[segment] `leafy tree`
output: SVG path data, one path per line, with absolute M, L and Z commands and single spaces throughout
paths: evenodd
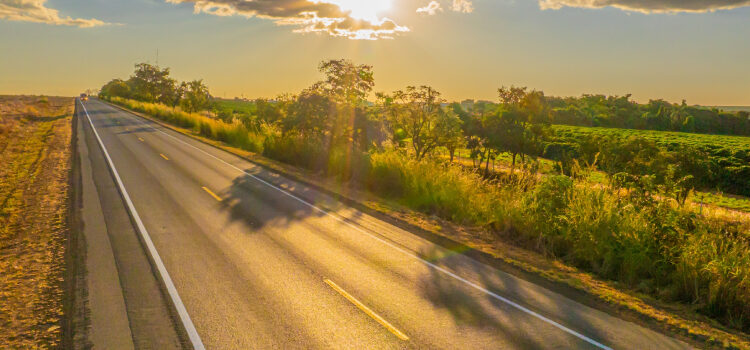
M 159 102 L 173 106 L 176 98 L 176 81 L 169 77 L 170 72 L 170 68 L 161 69 L 158 67 L 145 63 L 135 64 L 135 70 L 134 74 L 128 81 L 133 97 L 139 100 L 150 102 Z
M 325 75 L 325 79 L 313 85 L 310 90 L 316 90 L 333 98 L 338 103 L 353 106 L 358 106 L 362 105 L 374 86 L 374 75 L 371 66 L 365 65 L 356 65 L 352 61 L 344 59 L 323 61 L 319 66 L 319 71 Z
M 454 160 L 456 151 L 465 145 L 466 143 L 463 132 L 462 127 L 463 122 L 456 113 L 449 109 L 450 110 L 441 111 L 438 115 L 438 119 L 436 125 L 436 131 L 440 138 L 439 143 L 448 150 L 451 164 Z
M 332 130 L 334 121 L 331 117 L 331 109 L 334 108 L 334 102 L 331 97 L 315 89 L 306 89 L 299 95 L 294 103 L 290 105 L 287 116 L 283 118 L 281 124 L 283 132 L 287 133 L 294 132 L 313 137 L 322 137 Z
M 441 105 L 443 101 L 439 92 L 428 86 L 415 87 L 410 85 L 404 90 L 400 90 L 385 98 L 388 121 L 394 135 L 401 130 L 405 138 L 411 139 L 411 143 L 416 159 L 420 160 L 436 148 L 450 144 L 454 149 L 458 147 L 457 139 L 460 131 L 461 122 L 456 114 L 442 109 Z
M 195 112 L 203 110 L 209 106 L 210 98 L 209 90 L 203 82 L 203 80 L 194 80 L 190 82 L 183 82 L 180 86 L 181 97 L 180 102 L 181 108 L 187 112 Z
M 503 87 L 497 90 L 503 108 L 499 108 L 496 114 L 497 121 L 487 121 L 485 127 L 493 132 L 489 143 L 499 152 L 510 152 L 512 159 L 511 172 L 512 174 L 516 166 L 516 162 L 518 155 L 525 162 L 527 156 L 535 157 L 542 153 L 543 147 L 542 141 L 545 131 L 545 126 L 549 118 L 549 107 L 543 93 L 538 91 L 527 91 L 526 87 L 520 88 L 511 86 L 510 88 Z
M 112 97 L 116 97 L 129 98 L 131 94 L 130 86 L 124 81 L 120 79 L 113 79 L 113 80 L 104 85 L 100 90 L 100 96 L 107 98 Z

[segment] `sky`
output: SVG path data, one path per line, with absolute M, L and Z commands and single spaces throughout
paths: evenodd
M 138 62 L 157 63 L 169 68 L 178 80 L 204 79 L 215 97 L 273 97 L 282 93 L 299 92 L 321 78 L 316 67 L 321 60 L 344 58 L 375 67 L 376 91 L 390 92 L 411 85 L 431 85 L 451 101 L 467 99 L 497 100 L 497 88 L 504 86 L 527 86 L 555 96 L 578 96 L 582 94 L 632 95 L 638 101 L 662 98 L 674 102 L 708 105 L 750 105 L 750 0 L 250 0 L 0 0 L 0 94 L 41 94 L 73 96 L 89 88 L 97 88 L 113 78 L 127 79 Z

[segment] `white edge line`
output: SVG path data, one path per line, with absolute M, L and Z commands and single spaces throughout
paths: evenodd
M 201 149 L 163 131 L 153 127 L 152 125 L 141 121 L 142 124 L 175 140 L 199 151 L 272 188 L 298 201 L 303 204 L 328 216 L 410 257 L 465 284 L 490 296 L 513 307 L 545 322 L 592 345 L 604 350 L 613 350 L 613 349 L 542 315 L 519 304 L 495 293 L 446 269 L 419 257 L 411 252 L 377 236 L 333 214 L 310 203 L 303 199 L 260 178 Z
M 184 328 L 194 349 L 199 350 L 205 349 L 201 339 L 172 281 L 170 276 L 159 255 L 155 247 L 126 190 L 111 158 L 98 133 L 91 119 L 83 102 L 79 101 L 86 115 L 90 125 L 113 173 L 124 199 L 133 218 L 136 223 L 138 230 L 156 266 L 161 278 L 165 285 L 168 293 L 177 311 Z

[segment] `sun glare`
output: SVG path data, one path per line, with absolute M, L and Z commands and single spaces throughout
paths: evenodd
M 323 0 L 325 2 L 337 5 L 344 11 L 350 12 L 350 16 L 353 18 L 363 20 L 372 23 L 376 23 L 380 22 L 379 14 L 388 10 L 391 8 L 391 0 Z

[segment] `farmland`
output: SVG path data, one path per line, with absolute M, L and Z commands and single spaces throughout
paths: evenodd
M 690 146 L 706 150 L 713 150 L 713 153 L 719 156 L 723 155 L 735 157 L 746 162 L 750 162 L 750 137 L 741 136 L 701 134 L 678 132 L 643 130 L 610 128 L 594 127 L 583 127 L 560 125 L 554 125 L 552 128 L 557 138 L 565 140 L 572 140 L 579 139 L 583 136 L 609 136 L 621 138 L 634 137 L 646 138 L 654 141 L 666 148 L 674 148 L 678 146 Z
M 750 137 L 722 135 L 712 135 L 676 132 L 554 125 L 547 141 L 548 145 L 555 145 L 556 149 L 566 149 L 574 157 L 581 157 L 592 161 L 597 156 L 624 157 L 615 162 L 599 165 L 608 168 L 609 173 L 637 171 L 655 173 L 663 171 L 669 163 L 680 167 L 684 174 L 691 176 L 690 184 L 700 190 L 722 192 L 735 195 L 750 196 L 750 150 Z M 642 157 L 641 170 L 628 169 L 632 162 L 623 160 L 637 158 L 640 153 Z M 545 156 L 559 161 L 562 153 L 545 151 Z

